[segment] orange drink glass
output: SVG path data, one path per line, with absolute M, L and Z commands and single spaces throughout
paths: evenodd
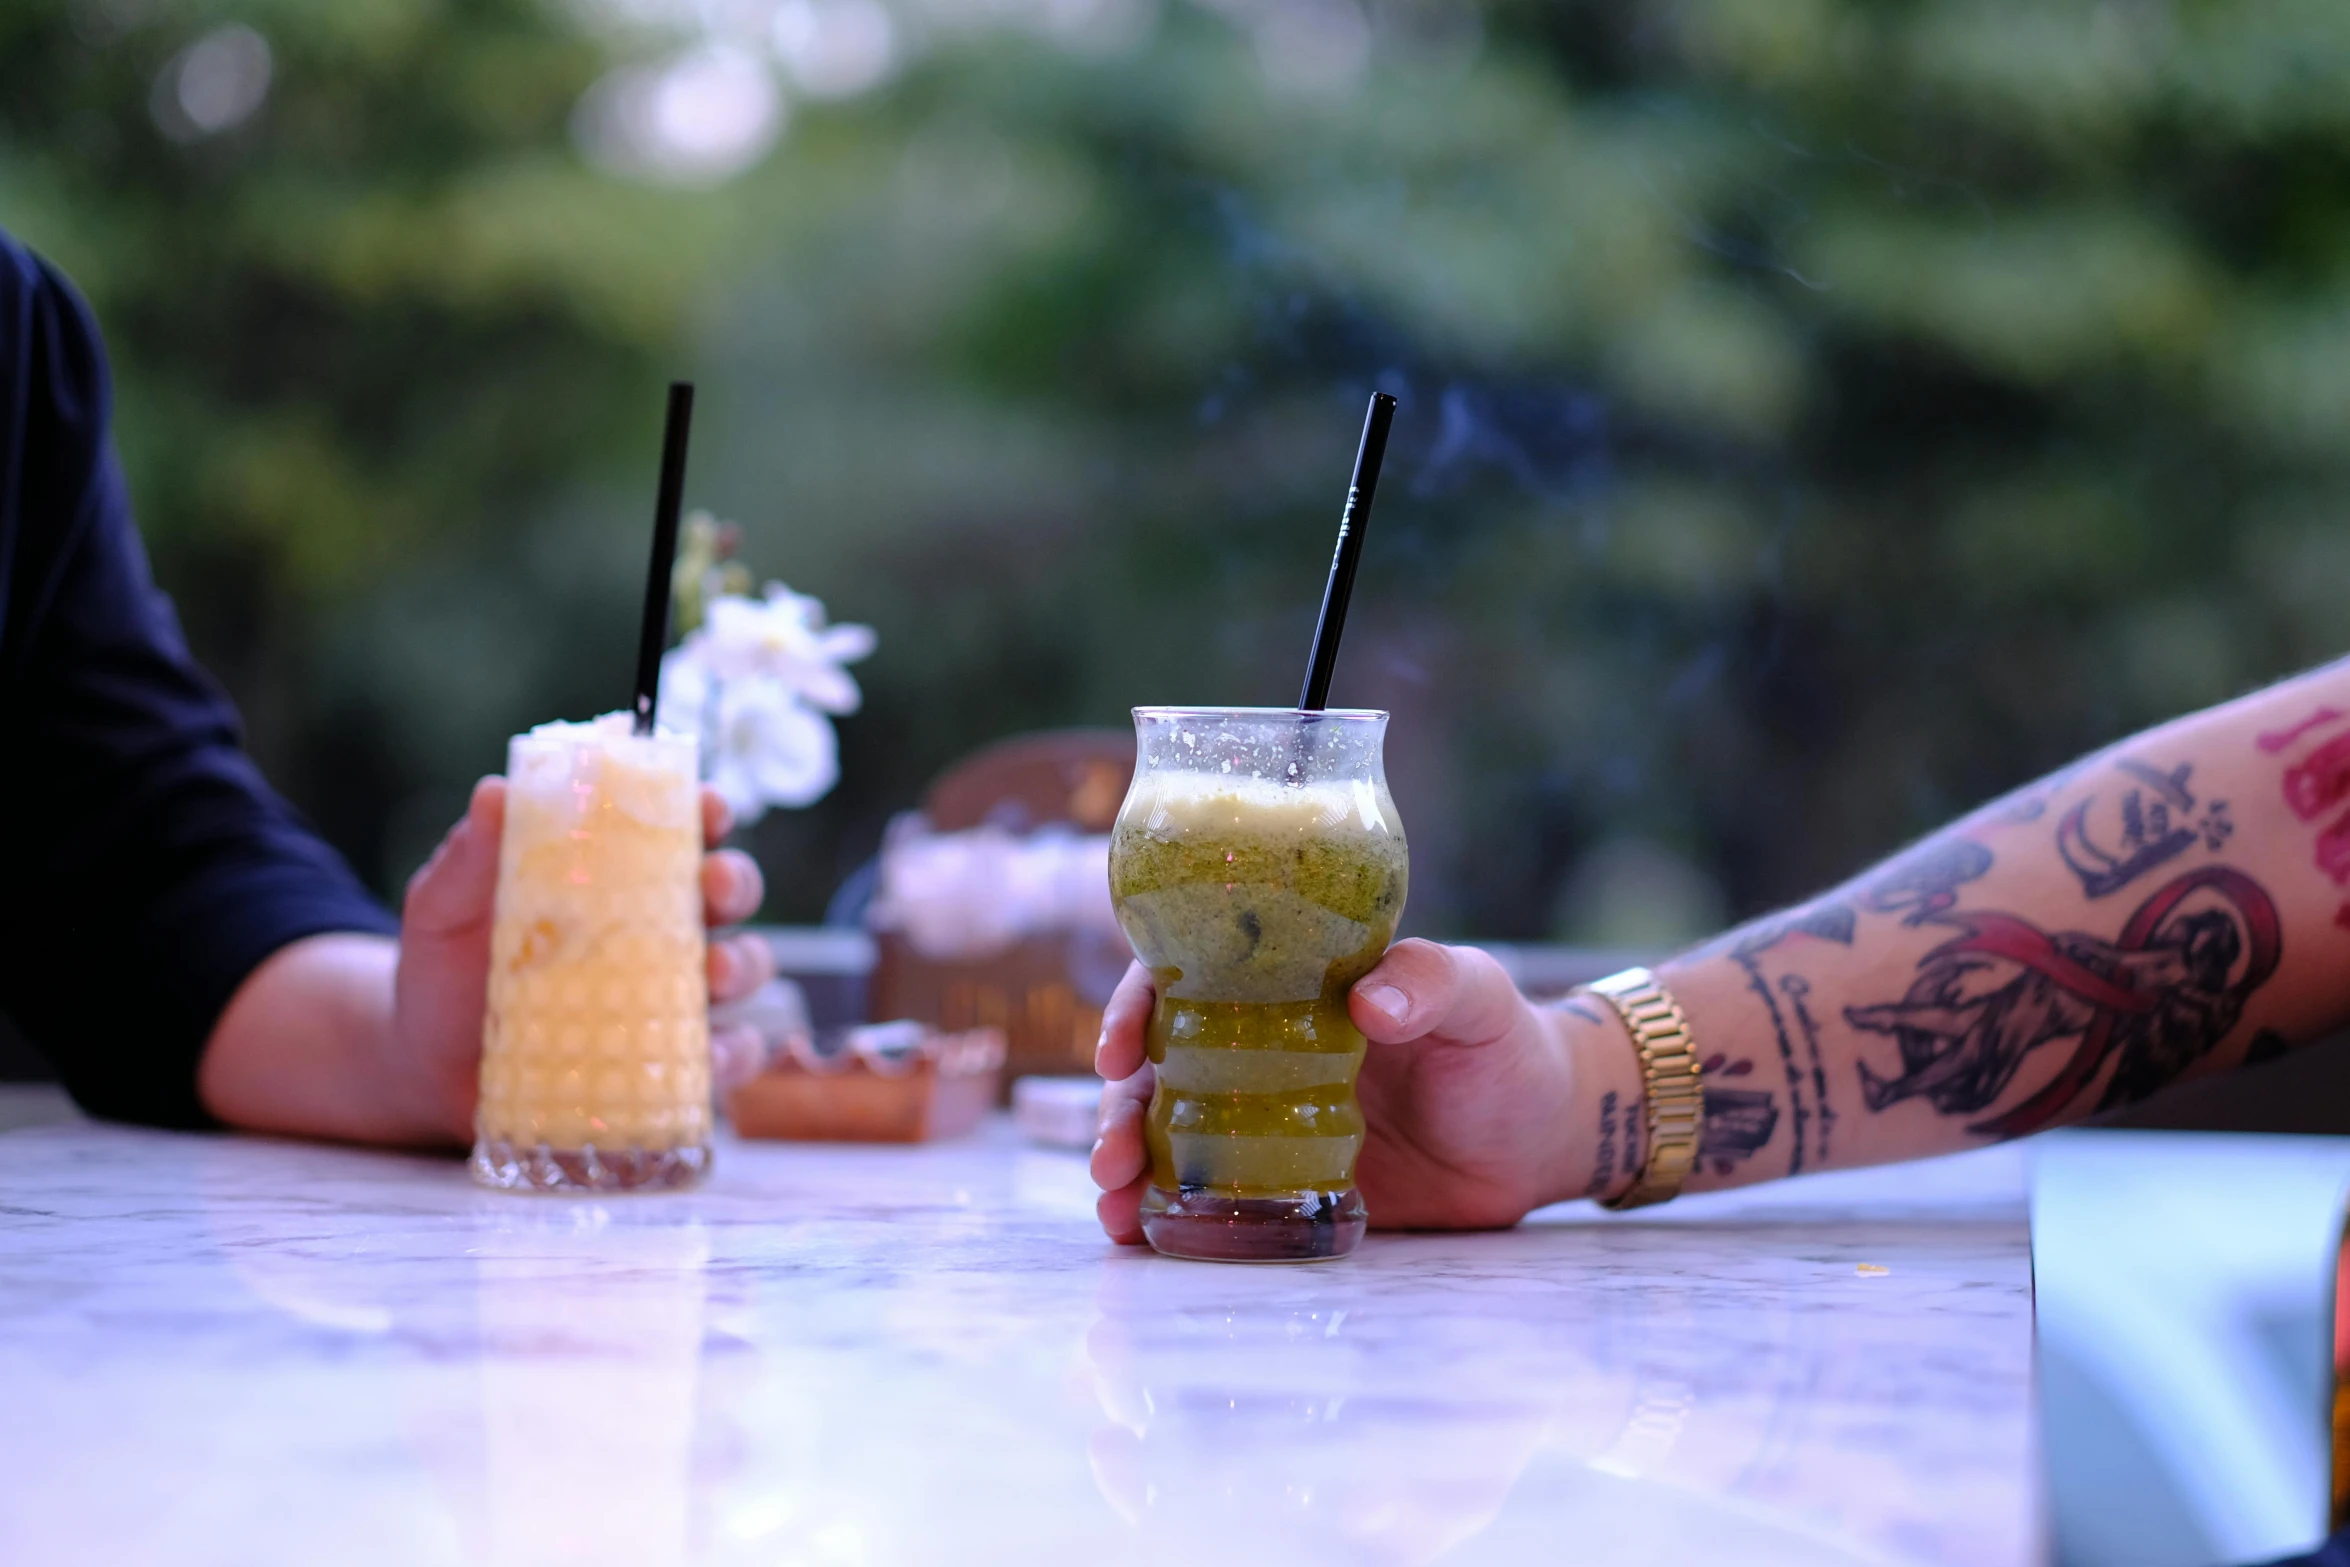
M 507 802 L 498 879 L 473 1172 L 481 1183 L 507 1189 L 616 1190 L 689 1186 L 709 1169 L 712 1116 L 697 754 L 693 737 L 666 733 L 638 737 L 624 713 L 586 723 L 545 724 L 510 740 Z

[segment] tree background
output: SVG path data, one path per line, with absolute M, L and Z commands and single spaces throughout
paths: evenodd
M 380 889 L 396 890 L 518 727 L 623 704 L 665 378 L 702 383 L 690 500 L 743 524 L 749 562 L 881 632 L 832 798 L 753 829 L 777 919 L 810 920 L 938 770 L 983 741 L 1043 725 L 1120 723 L 1133 702 L 1285 702 L 1295 690 L 1364 395 L 1383 386 L 1404 402 L 1334 700 L 1395 709 L 1389 761 L 1416 853 L 1412 926 L 1428 934 L 1652 944 L 1806 893 L 1959 810 L 2099 742 L 2341 652 L 2350 640 L 2350 12 L 2326 0 L 1623 0 L 903 0 L 884 11 L 887 67 L 826 78 L 791 46 L 871 17 L 881 0 L 24 0 L 0 9 L 0 223 L 76 276 L 110 335 L 124 454 L 150 545 L 199 651 L 242 703 L 262 763 Z M 727 170 L 632 166 L 589 113 L 625 85 L 711 58 L 772 72 L 781 133 Z M 266 91 L 230 124 L 199 90 L 228 40 L 266 45 Z

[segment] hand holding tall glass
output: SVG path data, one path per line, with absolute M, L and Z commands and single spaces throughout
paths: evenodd
M 1349 988 L 1375 965 L 1392 941 L 1407 891 L 1408 853 L 1382 766 L 1386 713 L 1352 710 L 1137 708 L 1137 776 L 1113 832 L 1109 879 L 1120 922 L 1159 989 L 1146 1040 L 1157 1083 L 1144 1127 L 1152 1172 L 1141 1210 L 1145 1238 L 1161 1253 L 1218 1261 L 1307 1261 L 1346 1255 L 1363 1235 L 1366 1214 L 1353 1177 L 1365 1130 L 1353 1089 L 1366 1044 L 1347 1013 Z
M 695 740 L 673 733 L 633 734 L 628 715 L 614 714 L 587 724 L 545 724 L 510 741 L 506 814 L 501 848 L 473 1167 L 479 1181 L 502 1188 L 600 1190 L 677 1187 L 697 1181 L 710 1165 L 710 1080 L 705 935 L 700 877 L 702 834 Z

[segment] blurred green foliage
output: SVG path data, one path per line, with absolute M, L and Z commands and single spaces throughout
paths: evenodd
M 1415 926 L 1432 932 L 1654 939 L 1657 908 L 1621 867 L 1665 863 L 1675 909 L 1744 911 L 1801 894 L 1964 807 L 2104 739 L 2341 651 L 2350 634 L 2350 11 L 2324 0 L 1644 0 L 1640 3 L 1124 0 L 1126 26 L 1063 39 L 1012 3 L 898 11 L 911 63 L 881 90 L 839 103 L 799 102 L 775 152 L 714 189 L 656 189 L 597 171 L 573 147 L 574 106 L 606 70 L 682 48 L 677 31 L 519 0 L 77 0 L 0 12 L 0 222 L 62 263 L 90 292 L 117 354 L 121 432 L 144 522 L 199 647 L 246 705 L 263 761 L 379 883 L 397 885 L 516 726 L 622 704 L 663 378 L 689 371 L 704 385 L 690 499 L 744 525 L 744 558 L 882 633 L 834 798 L 756 829 L 778 916 L 808 919 L 936 770 L 987 738 L 1044 724 L 1117 723 L 1134 701 L 1284 701 L 1294 692 L 1364 394 L 1383 385 L 1405 400 L 1335 698 L 1395 709 L 1390 762 L 1415 847 Z M 182 142 L 158 129 L 156 85 L 188 43 L 233 20 L 266 37 L 275 63 L 266 105 L 234 129 Z

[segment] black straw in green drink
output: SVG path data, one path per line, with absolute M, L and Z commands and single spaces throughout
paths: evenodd
M 634 697 L 634 733 L 647 737 L 654 732 L 661 663 L 668 633 L 673 574 L 694 395 L 692 383 L 679 381 L 670 385 L 653 542 L 641 624 Z
M 1340 640 L 1397 400 L 1386 393 L 1373 393 L 1369 405 L 1311 651 L 1308 670 L 1298 706 L 1312 713 L 1325 709 Z

